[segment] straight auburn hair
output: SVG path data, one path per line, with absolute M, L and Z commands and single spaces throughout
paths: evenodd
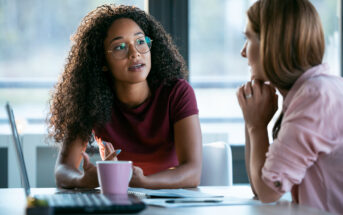
M 289 90 L 300 75 L 304 73 L 309 68 L 321 64 L 323 59 L 325 46 L 324 35 L 321 22 L 318 13 L 312 4 L 307 0 L 259 0 L 252 5 L 247 12 L 248 18 L 254 31 L 259 35 L 260 41 L 260 54 L 263 68 L 269 81 L 280 89 Z
M 307 0 L 258 0 L 247 10 L 247 15 L 252 28 L 259 37 L 260 41 L 260 56 L 263 69 L 269 81 L 279 89 L 286 90 L 290 90 L 293 85 L 300 76 L 308 69 L 314 66 L 321 64 L 324 56 L 325 44 L 324 35 L 321 22 L 318 14 L 314 6 Z M 281 114 L 273 127 L 273 136 L 275 139 L 280 128 L 283 114 Z

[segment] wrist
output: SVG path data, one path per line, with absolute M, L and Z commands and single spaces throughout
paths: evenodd
M 261 125 L 250 125 L 252 126 L 247 125 L 247 129 L 249 134 L 259 133 L 267 131 L 267 126 Z

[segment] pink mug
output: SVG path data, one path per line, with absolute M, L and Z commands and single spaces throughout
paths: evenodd
M 104 194 L 127 194 L 128 188 L 129 183 L 132 175 L 132 162 L 130 161 L 97 161 L 96 163 L 97 167 L 97 171 L 99 183 L 100 184 L 101 192 Z

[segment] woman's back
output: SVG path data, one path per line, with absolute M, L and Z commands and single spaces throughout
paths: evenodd
M 271 182 L 270 178 L 279 177 L 282 185 L 277 189 L 281 191 L 289 191 L 294 184 L 292 191 L 294 200 L 301 204 L 321 208 L 327 211 L 343 211 L 343 206 L 340 202 L 343 198 L 343 169 L 341 165 L 343 162 L 343 111 L 343 79 L 341 78 L 327 75 L 328 68 L 325 64 L 314 67 L 307 71 L 297 80 L 292 88 L 288 93 L 285 99 L 283 107 L 284 116 L 278 136 L 274 142 L 270 147 L 263 172 L 264 178 L 269 184 Z M 278 174 L 274 174 L 277 169 Z

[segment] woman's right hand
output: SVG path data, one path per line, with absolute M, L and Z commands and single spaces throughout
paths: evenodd
M 265 84 L 261 81 L 257 80 L 251 81 L 253 82 L 248 82 L 244 85 L 238 89 L 237 94 L 239 104 L 242 110 L 245 122 L 248 129 L 258 127 L 266 128 L 268 124 L 277 110 L 278 108 L 278 97 L 275 88 L 270 85 Z
M 88 154 L 86 152 L 82 152 L 83 162 L 83 170 L 84 170 L 83 174 L 80 179 L 80 183 L 81 187 L 98 187 L 99 185 L 97 177 L 97 169 L 95 165 L 90 162 Z

